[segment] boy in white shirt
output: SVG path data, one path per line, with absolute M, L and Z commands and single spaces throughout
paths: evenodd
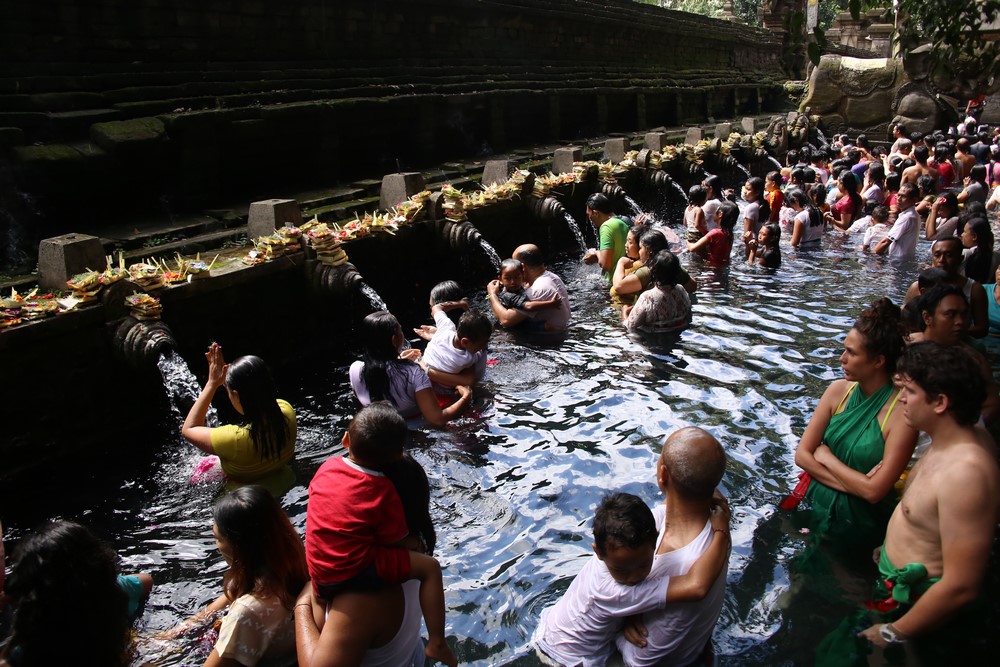
M 684 576 L 648 578 L 657 544 L 657 530 L 652 513 L 642 500 L 632 494 L 614 493 L 604 498 L 595 512 L 593 554 L 560 600 L 543 612 L 532 640 L 542 655 L 543 662 L 571 667 L 604 667 L 611 653 L 613 641 L 627 617 L 664 608 L 668 603 L 700 600 L 710 592 L 727 560 L 729 545 L 729 511 L 725 507 L 712 513 L 712 527 L 724 537 L 715 540 Z
M 890 230 L 888 223 L 889 211 L 887 207 L 880 205 L 875 208 L 871 215 L 867 219 L 870 224 L 865 231 L 863 242 L 859 249 L 865 252 L 870 252 L 882 239 L 886 238 Z
M 432 313 L 437 329 L 424 351 L 421 364 L 427 370 L 435 391 L 439 395 L 450 396 L 457 385 L 470 386 L 482 378 L 485 370 L 486 350 L 493 327 L 492 322 L 483 314 L 478 311 L 468 309 L 468 303 L 464 301 L 436 303 L 432 308 Z M 448 311 L 460 308 L 466 310 L 456 324 L 448 317 Z

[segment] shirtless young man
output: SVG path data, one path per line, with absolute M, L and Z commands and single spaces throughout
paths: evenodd
M 917 145 L 913 150 L 912 155 L 917 164 L 904 170 L 902 176 L 902 183 L 911 183 L 916 184 L 919 177 L 923 175 L 931 175 L 936 183 L 939 176 L 938 170 L 928 164 L 930 153 L 928 147 L 921 145 Z
M 901 613 L 892 623 L 871 625 L 859 635 L 882 648 L 925 635 L 942 626 L 979 595 L 1000 513 L 1000 472 L 996 460 L 996 446 L 985 432 L 974 427 L 983 397 L 982 384 L 968 381 L 978 370 L 975 363 L 960 346 L 944 347 L 930 341 L 911 345 L 898 366 L 903 385 L 900 398 L 906 420 L 913 428 L 929 433 L 932 445 L 909 474 L 903 496 L 890 519 L 879 562 L 880 577 L 896 583 L 891 593 Z M 896 579 L 904 568 L 912 579 L 905 582 Z M 920 578 L 920 566 L 926 568 L 926 577 Z

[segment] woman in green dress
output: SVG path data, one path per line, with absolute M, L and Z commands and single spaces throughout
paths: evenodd
M 918 433 L 903 421 L 903 409 L 896 409 L 899 391 L 893 384 L 896 362 L 906 346 L 899 308 L 883 297 L 864 311 L 846 337 L 840 361 L 846 378 L 833 382 L 825 392 L 805 431 L 796 451 L 795 462 L 811 478 L 806 495 L 812 505 L 814 530 L 836 538 L 849 538 L 851 543 L 880 543 L 896 501 L 894 486 L 911 459 Z

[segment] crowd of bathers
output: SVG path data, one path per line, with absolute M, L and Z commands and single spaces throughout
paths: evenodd
M 858 235 L 858 251 L 912 260 L 921 235 L 934 243 L 900 306 L 884 298 L 865 305 L 845 339 L 840 362 L 844 376 L 824 392 L 795 453 L 800 473 L 780 511 L 803 513 L 818 547 L 856 552 L 876 546 L 881 585 L 862 625 L 846 641 L 886 650 L 931 636 L 978 595 L 1000 509 L 996 448 L 986 430 L 1000 415 L 1000 400 L 983 338 L 1000 332 L 1000 299 L 988 212 L 1000 204 L 1000 146 L 987 126 L 968 136 L 921 135 L 896 124 L 891 148 L 870 146 L 865 136 L 835 135 L 831 143 L 788 151 L 785 167 L 742 184 L 742 207 L 715 175 L 690 188 L 681 237 L 642 214 L 631 221 L 602 193 L 590 195 L 585 210 L 599 241 L 581 260 L 600 269 L 626 330 L 658 333 L 680 330 L 691 324 L 691 296 L 698 287 L 677 256 L 685 252 L 715 266 L 736 260 L 779 271 L 783 255 L 818 248 L 829 235 Z M 475 307 L 458 282 L 441 282 L 428 295 L 432 324 L 413 330 L 427 345 L 422 351 L 410 347 L 399 321 L 387 311 L 372 312 L 361 323 L 362 356 L 348 371 L 359 409 L 342 438 L 344 452 L 325 461 L 310 481 L 304 540 L 275 499 L 287 488 L 297 435 L 295 409 L 281 398 L 265 361 L 248 355 L 227 363 L 218 344 L 206 351 L 208 378 L 181 426 L 181 436 L 204 453 L 197 476 L 226 486 L 213 508 L 212 532 L 227 567 L 219 597 L 178 626 L 142 640 L 181 644 L 217 619 L 222 619 L 205 665 L 422 665 L 427 658 L 454 666 L 458 660 L 445 638 L 446 610 L 426 473 L 405 450 L 409 428 L 442 426 L 464 415 L 487 368 L 488 346 L 496 325 L 557 342 L 569 330 L 572 316 L 567 288 L 536 245 L 518 246 L 486 288 L 489 311 Z M 650 468 L 665 500 L 652 509 L 632 494 L 611 493 L 595 508 L 592 555 L 560 599 L 542 614 L 531 641 L 541 663 L 561 665 L 711 665 L 711 636 L 723 604 L 730 548 L 728 504 L 719 491 L 728 458 L 718 440 L 701 428 L 687 427 L 668 434 Z M 114 552 L 78 522 L 53 521 L 19 542 L 9 577 L 0 566 L 0 665 L 129 664 L 132 626 L 154 584 L 149 574 L 120 574 Z M 243 423 L 211 427 L 207 422 L 212 401 L 222 389 Z

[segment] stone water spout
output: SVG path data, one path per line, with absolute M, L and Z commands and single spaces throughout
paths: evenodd
M 568 213 L 562 203 L 552 196 L 541 198 L 532 196 L 527 198 L 526 205 L 529 212 L 536 220 L 543 222 L 562 221 Z
M 363 278 L 354 265 L 348 261 L 336 266 L 332 266 L 313 260 L 305 265 L 307 283 L 315 294 L 322 295 L 328 295 L 336 297 L 346 297 L 359 291 L 363 283 Z
M 160 320 L 139 320 L 131 315 L 122 319 L 115 330 L 113 341 L 115 351 L 134 371 L 156 370 L 161 354 L 176 349 L 177 345 L 172 333 L 168 326 Z

